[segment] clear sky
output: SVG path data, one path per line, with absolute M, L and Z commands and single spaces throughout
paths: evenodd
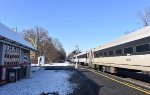
M 138 16 L 137 15 L 137 11 L 143 11 L 145 8 L 150 7 L 150 0 L 0 0 L 0 22 L 11 28 L 16 27 L 17 27 L 19 31 L 23 31 L 21 30 L 26 29 L 32 28 L 35 26 L 41 26 L 49 31 L 49 35 L 53 37 L 57 38 L 62 42 L 64 47 L 68 54 L 68 52 L 70 52 L 75 49 L 75 45 L 79 44 L 80 50 L 85 51 L 89 49 L 103 44 L 124 35 L 125 32 L 133 31 L 138 29 L 142 27 L 142 23 L 140 21 Z

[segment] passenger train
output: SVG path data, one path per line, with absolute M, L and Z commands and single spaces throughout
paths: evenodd
M 116 73 L 118 69 L 123 69 L 139 71 L 150 72 L 150 26 L 148 26 L 134 32 L 127 34 L 113 41 L 98 47 L 91 49 L 87 51 L 74 56 L 72 59 L 72 62 L 76 62 L 81 64 L 84 65 L 88 65 L 89 67 L 96 68 L 100 70 L 105 72 Z

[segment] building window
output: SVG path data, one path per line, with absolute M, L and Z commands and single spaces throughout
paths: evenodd
M 19 61 L 20 53 L 18 52 L 20 49 L 16 47 L 9 45 L 5 44 L 4 47 L 4 64 L 15 64 L 19 63 Z
M 136 52 L 142 52 L 149 51 L 150 49 L 150 48 L 149 44 L 146 44 L 142 45 L 136 46 Z
M 133 53 L 133 47 L 127 47 L 129 48 L 125 48 L 124 51 L 125 54 L 129 53 Z

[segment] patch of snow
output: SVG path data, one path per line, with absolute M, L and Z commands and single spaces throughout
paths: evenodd
M 31 70 L 33 72 L 40 70 L 40 67 L 33 67 L 32 65 Z
M 0 36 L 2 36 L 9 39 L 17 42 L 24 45 L 29 47 L 33 49 L 34 49 L 28 42 L 24 40 L 24 38 L 20 36 L 17 32 L 15 32 L 1 23 L 0 24 Z
M 23 79 L 20 81 L 18 81 L 14 83 L 10 83 L 5 85 L 1 87 L 0 88 L 0 95 L 39 95 L 43 92 L 47 93 L 50 92 L 57 92 L 58 90 L 59 95 L 65 95 L 72 92 L 73 90 L 72 91 L 73 87 L 73 83 L 72 85 L 68 80 L 70 77 L 70 72 L 68 71 L 63 70 L 59 71 L 53 70 L 40 70 L 36 72 L 35 71 L 32 75 L 32 78 L 30 79 Z
M 69 62 L 66 62 L 62 63 L 54 63 L 44 64 L 38 65 L 40 64 L 31 64 L 31 66 L 34 66 L 32 67 L 37 66 L 72 66 L 74 65 L 69 63 Z
M 39 64 L 31 64 L 31 66 L 39 66 Z
M 49 67 L 50 66 L 71 66 L 73 65 L 68 62 L 63 62 L 65 63 L 50 63 Z

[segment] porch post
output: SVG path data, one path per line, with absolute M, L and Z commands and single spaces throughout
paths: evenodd
M 4 66 L 4 52 L 5 54 L 4 49 L 4 44 L 2 43 L 0 43 L 0 82 L 4 81 L 5 79 L 6 81 L 6 68 L 2 67 Z
M 20 64 L 24 63 L 24 52 L 20 47 L 20 63 L 19 61 Z
M 27 64 L 30 65 L 31 65 L 30 58 L 30 49 L 27 53 Z

